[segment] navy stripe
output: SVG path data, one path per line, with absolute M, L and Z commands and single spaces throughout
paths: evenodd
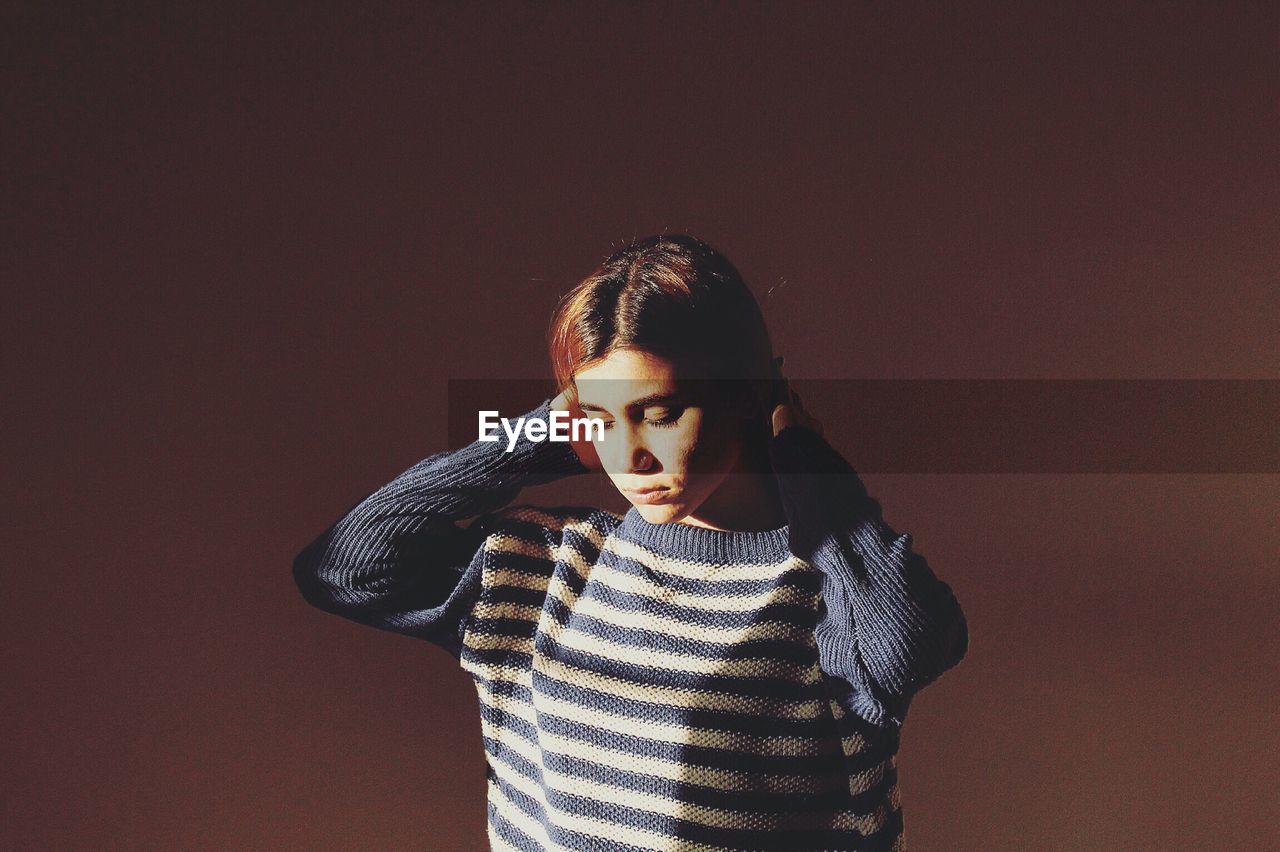
M 484 666 L 488 665 L 493 666 L 506 665 L 518 668 L 530 668 L 531 654 L 522 651 L 506 649 L 480 649 L 469 647 L 464 648 L 461 657 L 462 661 L 475 665 Z
M 889 850 L 902 831 L 901 812 L 894 812 L 883 829 L 865 839 L 858 831 L 802 827 L 842 816 L 868 815 L 885 806 L 898 778 L 896 729 L 872 724 L 851 712 L 836 720 L 827 705 L 840 699 L 822 671 L 813 630 L 819 619 L 822 578 L 809 564 L 794 565 L 771 576 L 732 580 L 680 576 L 660 561 L 624 556 L 596 544 L 588 530 L 547 529 L 534 522 L 511 520 L 499 530 L 547 550 L 544 556 L 491 551 L 487 567 L 539 578 L 532 588 L 503 583 L 482 588 L 479 599 L 494 606 L 517 605 L 548 613 L 567 632 L 603 643 L 596 653 L 572 648 L 537 630 L 538 616 L 500 615 L 470 618 L 469 634 L 514 639 L 515 649 L 462 648 L 460 657 L 479 686 L 489 780 L 510 802 L 491 806 L 489 816 L 493 833 L 520 850 L 542 850 L 541 843 L 511 822 L 510 806 L 544 827 L 553 843 L 577 850 L 641 852 L 600 827 L 599 835 L 557 827 L 555 814 L 511 784 L 514 780 L 541 792 L 556 811 L 656 835 L 646 849 L 697 843 L 719 848 L 791 851 L 824 849 Z M 655 583 L 654 594 L 700 595 L 714 608 L 726 597 L 760 596 L 766 605 L 745 612 L 701 608 L 611 587 L 607 577 L 550 557 L 553 546 L 569 546 L 584 565 Z M 749 708 L 749 712 L 687 708 L 661 701 L 663 687 L 773 702 L 816 703 L 820 715 L 810 719 L 779 718 L 765 704 Z M 726 733 L 720 749 L 640 736 L 623 719 L 645 720 L 682 729 L 693 727 Z M 582 756 L 577 741 L 633 757 L 664 760 L 679 778 L 652 774 L 639 767 L 615 768 Z M 726 641 L 670 635 L 644 617 L 659 616 L 692 626 L 760 634 L 759 638 Z M 760 677 L 659 668 L 664 655 L 688 656 L 714 669 L 739 661 L 759 661 Z M 545 785 L 546 771 L 618 789 L 616 795 L 581 795 Z M 598 688 L 557 680 L 532 668 L 535 655 L 571 668 L 560 675 L 578 682 L 592 672 L 619 682 Z M 733 737 L 801 737 L 801 755 L 766 754 Z M 586 616 L 558 595 L 598 601 L 613 610 L 638 615 L 636 626 L 615 623 L 606 612 Z M 721 829 L 679 816 L 697 806 L 742 815 Z M 595 509 L 585 517 L 566 518 L 566 523 L 587 521 L 602 540 L 618 529 L 619 517 Z M 850 777 L 880 768 L 880 777 L 864 793 L 850 795 Z M 578 707 L 619 717 L 600 728 L 574 716 Z M 509 667 L 532 684 L 492 676 L 495 665 Z M 723 780 L 694 783 L 689 776 L 702 770 L 728 774 Z M 562 701 L 564 715 L 536 704 L 538 694 Z M 640 806 L 625 790 L 655 796 L 654 811 Z M 618 660 L 604 644 L 636 649 L 631 661 Z M 796 829 L 762 830 L 754 827 L 766 816 Z M 805 779 L 814 792 L 786 791 L 787 778 Z M 841 736 L 860 736 L 860 750 L 845 755 Z M 543 733 L 563 739 L 567 754 L 545 743 Z M 570 591 L 547 594 L 556 578 Z M 799 603 L 775 600 L 798 592 Z M 626 693 L 639 691 L 650 698 L 642 701 Z M 504 698 L 520 705 L 501 710 Z
M 489 822 L 496 834 L 512 846 L 524 852 L 544 852 L 542 845 L 533 838 L 527 835 L 501 815 L 495 803 L 491 801 L 487 805 Z
M 508 570 L 548 579 L 552 574 L 556 564 L 554 560 L 544 557 L 503 550 L 491 550 L 487 552 L 489 558 L 489 564 L 495 570 Z
M 848 848 L 855 849 L 859 852 L 892 852 L 894 844 L 903 831 L 904 827 L 903 812 L 899 809 L 894 809 L 887 815 L 884 826 L 878 831 L 871 835 L 867 835 L 858 846 Z
M 747 678 L 715 674 L 688 672 L 624 662 L 600 655 L 584 652 L 560 644 L 545 633 L 535 635 L 535 648 L 542 656 L 583 670 L 642 685 L 647 690 L 670 688 L 706 691 L 747 698 L 763 698 L 800 703 L 826 699 L 825 687 L 821 682 L 801 683 L 789 678 L 759 676 Z
M 480 600 L 484 602 L 497 604 L 506 603 L 531 606 L 541 609 L 546 596 L 545 589 L 532 588 L 517 586 L 502 585 L 487 588 L 481 593 Z
M 531 640 L 538 622 L 525 619 L 504 617 L 490 618 L 477 617 L 472 619 L 469 624 L 471 632 L 489 636 L 504 636 Z
M 848 796 L 848 801 L 846 806 L 860 813 L 871 813 L 879 803 L 886 801 L 899 776 L 896 765 L 887 762 L 884 767 L 881 779 L 866 790 L 856 795 L 848 794 L 848 786 L 846 781 L 846 792 Z
M 566 530 L 562 540 L 563 544 L 571 548 L 588 564 L 592 564 L 597 561 L 601 553 L 600 547 L 582 531 L 572 530 Z
M 541 749 L 537 729 L 521 716 L 508 712 L 481 700 L 480 705 L 480 715 L 482 719 L 487 721 L 506 732 L 514 733 L 527 742 L 536 749 Z
M 741 611 L 728 611 L 687 607 L 669 603 L 647 596 L 621 591 L 601 583 L 588 583 L 571 564 L 563 562 L 555 562 L 555 573 L 577 596 L 606 601 L 619 610 L 662 615 L 670 619 L 700 626 L 712 626 L 724 628 L 744 628 L 767 621 L 783 622 L 797 629 L 812 631 L 817 621 L 816 607 L 782 602 L 769 604 L 753 610 Z
M 736 611 L 696 608 L 663 601 L 648 596 L 622 591 L 595 581 L 580 592 L 580 596 L 607 602 L 617 609 L 642 613 L 653 613 L 675 620 L 695 625 L 734 629 L 744 629 L 766 621 L 781 621 L 798 628 L 813 630 L 817 617 L 815 608 L 784 602 L 774 602 L 752 610 Z M 571 566 L 566 566 L 566 573 L 575 573 Z
M 845 809 L 864 814 L 872 813 L 896 777 L 886 771 L 883 782 L 856 801 L 851 801 L 847 779 L 838 774 L 831 777 L 832 790 L 821 793 L 758 793 L 721 791 L 701 785 L 620 770 L 563 755 L 555 751 L 542 750 L 547 767 L 561 773 L 669 798 L 673 801 L 742 812 L 742 819 L 765 815 L 794 816 L 809 814 L 816 820 L 831 816 L 833 810 Z M 534 784 L 544 787 L 543 770 L 507 745 L 484 736 L 485 750 Z M 530 819 L 543 821 L 546 813 L 538 803 L 498 776 L 497 783 Z M 651 821 L 670 819 L 642 809 L 626 809 L 633 816 L 640 816 L 643 821 L 626 820 L 621 823 L 651 830 L 665 830 Z M 550 802 L 575 801 L 584 798 L 546 787 Z M 574 814 L 591 815 L 590 808 L 572 806 L 562 809 Z M 702 829 L 740 834 L 750 829 L 717 829 L 698 825 Z M 819 830 L 819 838 L 831 834 L 831 830 Z M 805 832 L 803 837 L 810 837 L 814 832 Z
M 801 849 L 864 849 L 863 835 L 855 830 L 803 829 L 762 831 L 757 828 L 721 828 L 633 807 L 617 801 L 601 801 L 548 788 L 547 799 L 558 810 L 577 816 L 608 821 L 616 824 L 652 832 L 672 838 L 734 849 L 773 850 L 780 852 L 796 852 Z M 744 824 L 751 820 L 744 816 Z
M 487 530 L 489 534 L 500 533 L 505 536 L 519 539 L 536 547 L 544 547 L 554 544 L 560 537 L 559 530 L 547 527 L 536 521 L 515 517 L 507 513 L 500 521 L 490 524 Z M 563 519 L 567 522 L 573 519 Z
M 486 751 L 491 758 L 499 758 L 511 768 L 540 788 L 545 786 L 540 766 L 529 761 L 507 743 L 482 734 L 482 739 Z M 521 796 L 525 799 L 521 809 L 538 821 L 545 822 L 545 815 L 540 804 L 521 793 L 518 789 L 512 788 L 512 794 Z M 507 783 L 502 774 L 498 774 L 496 780 L 501 784 Z
M 570 704 L 592 707 L 616 715 L 672 725 L 757 735 L 821 738 L 830 734 L 831 716 L 820 716 L 809 719 L 800 719 L 764 716 L 721 709 L 688 708 L 619 696 L 551 678 L 535 670 L 532 674 L 534 688 L 540 694 L 547 695 Z M 516 698 L 532 705 L 532 696 L 529 688 L 510 680 L 482 676 L 474 678 L 495 695 Z M 479 652 L 469 648 L 464 653 L 474 657 L 482 655 L 498 663 L 510 661 L 516 667 L 521 667 L 521 655 L 517 652 L 499 651 Z
M 830 815 L 832 811 L 847 807 L 850 799 L 847 778 L 839 771 L 822 779 L 822 792 L 751 791 L 715 788 L 687 780 L 673 779 L 641 772 L 622 770 L 552 751 L 544 751 L 546 767 L 560 773 L 663 797 L 677 802 L 741 812 L 746 815 L 814 813 Z
M 588 741 L 606 748 L 640 756 L 658 758 L 716 769 L 784 775 L 828 774 L 838 772 L 845 775 L 847 762 L 842 752 L 829 750 L 825 754 L 793 756 L 763 754 L 753 751 L 729 751 L 706 747 L 666 742 L 609 731 L 580 721 L 537 710 L 538 728 L 534 727 L 524 718 L 481 700 L 480 711 L 482 717 L 491 723 L 519 735 L 535 748 L 542 748 L 537 730 L 545 730 L 566 738 Z M 821 747 L 821 741 L 815 739 L 813 744 Z
M 607 549 L 600 553 L 598 562 L 619 572 L 652 579 L 660 585 L 713 597 L 759 595 L 781 587 L 788 587 L 813 594 L 821 590 L 821 575 L 808 566 L 795 566 L 783 569 L 776 575 L 751 579 L 692 578 L 662 570 L 661 565 L 651 566 L 634 558 Z
M 518 806 L 520 810 L 545 827 L 553 843 L 575 850 L 587 852 L 652 852 L 650 848 L 632 846 L 616 839 L 587 834 L 559 827 L 548 821 L 545 817 L 534 817 L 533 813 L 544 814 L 542 806 L 500 777 L 490 773 L 489 777 L 493 778 L 494 782 L 510 800 Z M 534 845 L 518 847 L 536 852 L 545 852 L 545 848 L 539 843 L 529 840 Z M 496 813 L 496 808 L 489 813 Z
M 860 736 L 875 748 L 883 751 L 888 755 L 896 754 L 900 745 L 900 732 L 897 728 L 876 725 L 867 721 L 856 714 L 847 711 L 843 718 L 835 720 L 837 733 L 841 738 L 853 735 Z
M 695 656 L 709 661 L 720 662 L 751 659 L 771 660 L 798 666 L 808 666 L 818 660 L 816 646 L 785 639 L 755 639 L 736 642 L 717 642 L 691 639 L 654 630 L 623 626 L 572 610 L 555 595 L 548 595 L 544 607 L 558 623 L 567 627 L 572 620 L 572 631 L 620 644 L 651 650 L 656 654 L 675 654 Z
M 605 748 L 639 756 L 658 758 L 687 765 L 727 771 L 763 774 L 806 776 L 845 772 L 843 754 L 839 752 L 804 756 L 763 754 L 749 751 L 730 751 L 683 743 L 665 742 L 607 730 L 539 711 L 537 715 L 541 729 L 566 738 L 584 740 Z

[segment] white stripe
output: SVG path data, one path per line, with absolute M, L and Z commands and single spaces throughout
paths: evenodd
M 643 546 L 620 537 L 615 532 L 606 541 L 606 548 L 615 555 L 636 561 L 686 579 L 695 580 L 750 580 L 757 581 L 775 578 L 789 569 L 806 565 L 804 561 L 792 554 L 786 558 L 773 563 L 755 564 L 741 562 L 713 563 L 685 560 L 658 554 Z

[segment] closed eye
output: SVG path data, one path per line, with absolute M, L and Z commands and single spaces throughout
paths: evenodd
M 675 426 L 683 413 L 683 409 L 668 412 L 666 416 L 658 418 L 646 418 L 643 422 L 657 428 L 671 428 Z M 607 431 L 613 427 L 615 421 L 609 420 L 603 422 L 603 428 Z
M 668 412 L 667 416 L 655 419 L 646 419 L 645 422 L 659 428 L 669 428 L 675 426 L 680 417 L 682 412 L 678 411 Z

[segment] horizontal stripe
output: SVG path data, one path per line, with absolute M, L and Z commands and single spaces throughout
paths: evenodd
M 537 695 L 589 707 L 626 720 L 624 724 L 655 723 L 686 729 L 698 729 L 732 735 L 775 736 L 781 740 L 822 738 L 828 736 L 832 719 L 830 713 L 821 713 L 809 718 L 787 718 L 763 716 L 757 713 L 738 713 L 718 708 L 688 708 L 666 702 L 651 702 L 624 698 L 612 692 L 597 690 L 581 684 L 556 678 L 546 671 L 531 671 L 517 661 L 517 665 L 488 668 L 487 675 L 473 675 L 473 679 L 482 694 L 494 695 L 504 700 L 517 700 L 531 705 L 533 684 L 537 686 Z M 864 750 L 873 756 L 885 752 L 864 741 L 851 738 L 845 752 Z
M 814 795 L 827 795 L 827 807 L 843 807 L 858 813 L 868 813 L 884 795 L 881 785 L 896 785 L 897 774 L 891 758 L 860 773 L 845 775 L 840 756 L 815 750 L 806 756 L 766 756 L 744 751 L 665 742 L 599 728 L 585 730 L 580 720 L 562 718 L 540 708 L 536 714 L 526 706 L 503 705 L 482 698 L 481 712 L 486 738 L 510 733 L 525 740 L 517 750 L 550 767 L 554 758 L 565 762 L 560 771 L 573 775 L 572 765 L 582 774 L 625 787 L 657 784 L 661 780 L 683 783 L 678 799 L 754 812 L 814 809 Z M 643 773 L 644 781 L 636 781 L 634 773 Z M 815 749 L 822 749 L 820 741 L 812 744 Z
M 602 511 L 569 517 L 529 507 L 494 520 L 484 544 L 480 591 L 465 624 L 460 661 L 476 685 L 487 766 L 490 842 L 493 849 L 562 850 L 891 849 L 902 843 L 896 738 L 846 710 L 837 699 L 841 690 L 821 669 L 815 637 L 823 577 L 809 564 L 789 554 L 723 564 L 673 553 L 662 554 L 618 535 L 620 516 Z M 717 553 L 732 547 L 732 537 L 719 536 Z
M 575 610 L 578 599 L 597 600 L 616 611 L 642 613 L 662 620 L 685 631 L 684 635 L 702 635 L 686 632 L 691 628 L 697 631 L 718 631 L 721 641 L 743 641 L 751 636 L 743 630 L 774 623 L 789 625 L 801 635 L 811 636 L 816 619 L 816 597 L 799 597 L 795 592 L 756 597 L 756 609 L 730 609 L 709 607 L 706 601 L 699 601 L 696 606 L 688 606 L 666 600 L 660 592 L 655 595 L 656 587 L 615 582 L 615 576 L 592 574 L 590 583 L 575 565 L 560 563 L 549 582 L 547 594 L 556 596 L 567 607 Z M 626 585 L 633 585 L 633 589 L 621 588 Z
M 642 843 L 658 838 L 687 838 L 709 844 L 738 848 L 745 843 L 758 844 L 762 833 L 767 833 L 771 842 L 781 842 L 780 832 L 786 832 L 788 841 L 809 843 L 837 840 L 852 841 L 882 829 L 890 812 L 883 803 L 871 814 L 856 814 L 845 811 L 804 814 L 753 814 L 703 807 L 570 776 L 542 767 L 507 745 L 489 739 L 486 744 L 490 761 L 496 771 L 496 784 L 510 799 L 514 792 L 518 809 L 528 817 L 589 834 L 606 824 L 624 843 Z
M 649 615 L 619 610 L 597 599 L 583 599 L 572 609 L 557 597 L 549 595 L 544 606 L 548 615 L 563 628 L 569 628 L 608 643 L 645 649 L 654 654 L 696 658 L 714 662 L 755 659 L 807 667 L 817 664 L 817 651 L 812 641 L 802 641 L 800 636 L 809 637 L 802 631 L 786 630 L 780 626 L 777 636 L 744 639 L 740 641 L 709 641 L 703 631 L 683 624 L 679 635 L 673 635 L 674 631 L 659 629 L 663 624 L 672 625 L 670 621 L 659 622 Z
M 725 577 L 702 566 L 693 566 L 704 572 L 690 576 L 687 570 L 673 571 L 680 564 L 674 561 L 646 562 L 616 552 L 617 543 L 611 541 L 607 547 L 599 552 L 597 560 L 589 560 L 583 555 L 585 563 L 605 566 L 612 572 L 618 572 L 649 579 L 657 586 L 683 593 L 713 598 L 734 597 L 748 597 L 765 593 L 776 587 L 785 586 L 813 595 L 821 589 L 821 575 L 811 566 L 796 558 L 771 568 L 769 574 L 761 572 L 738 578 Z
M 807 661 L 802 665 L 787 661 L 755 657 L 739 660 L 719 661 L 705 658 L 648 652 L 641 645 L 610 643 L 583 631 L 564 631 L 558 634 L 547 631 L 537 641 L 610 660 L 605 673 L 621 672 L 626 665 L 641 666 L 648 670 L 661 671 L 675 678 L 694 678 L 701 682 L 711 676 L 734 679 L 740 682 L 747 694 L 764 695 L 755 686 L 772 683 L 784 685 L 786 691 L 780 694 L 800 701 L 820 698 L 822 674 L 814 661 Z M 522 619 L 482 619 L 471 624 L 473 635 L 468 638 L 469 647 L 476 651 L 507 651 L 529 656 L 530 633 L 536 625 Z M 641 685 L 664 688 L 663 678 L 645 676 Z M 544 647 L 534 652 L 550 657 L 562 657 Z M 649 665 L 658 661 L 664 665 Z
M 743 562 L 734 562 L 722 564 L 710 564 L 694 559 L 683 559 L 655 554 L 652 550 L 612 534 L 604 541 L 605 549 L 617 557 L 650 566 L 666 575 L 690 581 L 723 582 L 727 581 L 754 582 L 778 576 L 787 570 L 808 565 L 804 561 L 791 554 L 781 560 L 758 564 Z
M 813 588 L 797 588 L 791 585 L 777 583 L 776 578 L 769 582 L 757 582 L 733 581 L 733 587 L 739 590 L 736 594 L 716 593 L 708 583 L 691 584 L 682 589 L 660 583 L 651 572 L 632 570 L 621 570 L 602 558 L 593 568 L 588 578 L 590 585 L 605 585 L 618 592 L 641 597 L 683 608 L 693 620 L 707 620 L 700 615 L 704 612 L 713 615 L 717 619 L 756 613 L 769 604 L 792 604 L 798 612 L 806 613 L 814 607 L 817 590 Z
M 556 657 L 538 656 L 538 671 L 550 674 L 558 679 L 588 686 L 595 690 L 620 696 L 628 700 L 651 701 L 660 697 L 663 704 L 690 709 L 721 710 L 779 720 L 825 718 L 830 712 L 818 695 L 818 687 L 813 687 L 813 697 L 803 696 L 794 700 L 788 698 L 763 694 L 741 694 L 719 688 L 719 684 L 708 682 L 687 687 L 671 686 L 659 687 L 646 680 L 628 680 L 609 672 L 598 671 L 569 663 Z M 516 650 L 486 650 L 467 648 L 464 652 L 463 663 L 470 668 L 498 665 L 531 668 L 531 656 Z
M 738 703 L 769 701 L 800 707 L 810 705 L 809 713 L 817 714 L 812 708 L 824 694 L 820 684 L 794 682 L 784 677 L 762 676 L 743 678 L 715 673 L 698 673 L 664 667 L 656 664 L 645 664 L 627 661 L 561 644 L 546 633 L 539 633 L 534 640 L 539 661 L 554 661 L 573 668 L 586 675 L 607 677 L 619 684 L 623 695 L 642 697 L 669 690 L 701 693 L 703 706 L 717 698 L 726 700 L 735 699 Z
M 491 852 L 537 852 L 544 846 L 520 829 L 503 815 L 496 802 L 490 799 L 487 807 L 488 813 L 488 837 Z
M 484 580 L 487 587 L 500 586 L 509 582 L 516 585 L 529 586 L 531 580 L 541 579 L 544 588 L 556 565 L 551 555 L 543 548 L 535 549 L 530 545 L 515 539 L 506 539 L 496 543 L 487 550 L 484 571 Z M 516 547 L 520 549 L 502 549 Z
M 649 774 L 670 779 L 698 777 L 704 786 L 727 789 L 739 780 L 768 789 L 773 785 L 780 792 L 802 791 L 810 793 L 833 787 L 824 779 L 814 784 L 812 776 L 843 775 L 843 757 L 837 752 L 817 753 L 806 756 L 776 756 L 753 754 L 744 750 L 714 749 L 644 738 L 591 726 L 542 711 L 527 716 L 508 704 L 504 710 L 497 705 L 486 704 L 481 710 L 481 717 L 492 724 L 508 728 L 534 748 L 547 748 L 553 743 L 560 743 L 564 754 L 592 755 L 598 758 L 601 764 L 623 769 L 645 765 Z M 581 748 L 576 750 L 570 739 L 580 740 Z

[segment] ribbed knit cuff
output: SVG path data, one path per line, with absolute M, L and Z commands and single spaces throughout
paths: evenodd
M 551 481 L 568 476 L 591 472 L 579 458 L 571 443 L 564 441 L 553 441 L 548 438 L 541 441 L 530 441 L 522 430 L 519 434 L 515 445 L 510 452 L 506 452 L 506 445 L 502 445 L 503 454 L 516 471 L 522 471 L 526 478 L 523 484 L 532 484 Z M 547 398 L 535 408 L 523 415 L 525 421 L 538 420 L 547 423 L 547 435 L 550 431 L 551 398 Z
M 770 439 L 769 448 L 771 460 L 775 462 L 775 470 L 780 473 L 851 474 L 855 472 L 851 465 L 818 433 L 804 426 L 792 425 L 786 427 Z
M 462 482 L 455 480 L 455 484 L 471 484 L 500 489 L 541 484 L 571 475 L 589 472 L 580 460 L 569 442 L 545 440 L 537 441 L 529 439 L 522 427 L 511 449 L 505 432 L 499 431 L 497 441 L 486 442 L 478 440 L 459 452 L 471 462 L 461 468 Z M 551 398 L 550 397 L 523 415 L 524 421 L 537 420 L 547 423 L 549 435 Z
M 524 486 L 541 484 L 571 475 L 588 472 L 569 442 L 528 440 L 522 429 L 510 451 L 505 433 L 499 433 L 497 442 L 476 440 L 463 448 L 436 453 L 417 463 L 371 497 L 374 504 L 399 512 L 428 512 L 440 517 L 454 519 L 470 517 L 506 505 Z M 548 419 L 551 399 L 524 414 L 525 419 Z
M 866 507 L 868 496 L 864 483 L 849 462 L 820 435 L 806 427 L 793 425 L 785 428 L 771 438 L 768 448 L 771 466 L 779 483 L 781 495 L 789 509 L 847 518 L 851 507 Z

